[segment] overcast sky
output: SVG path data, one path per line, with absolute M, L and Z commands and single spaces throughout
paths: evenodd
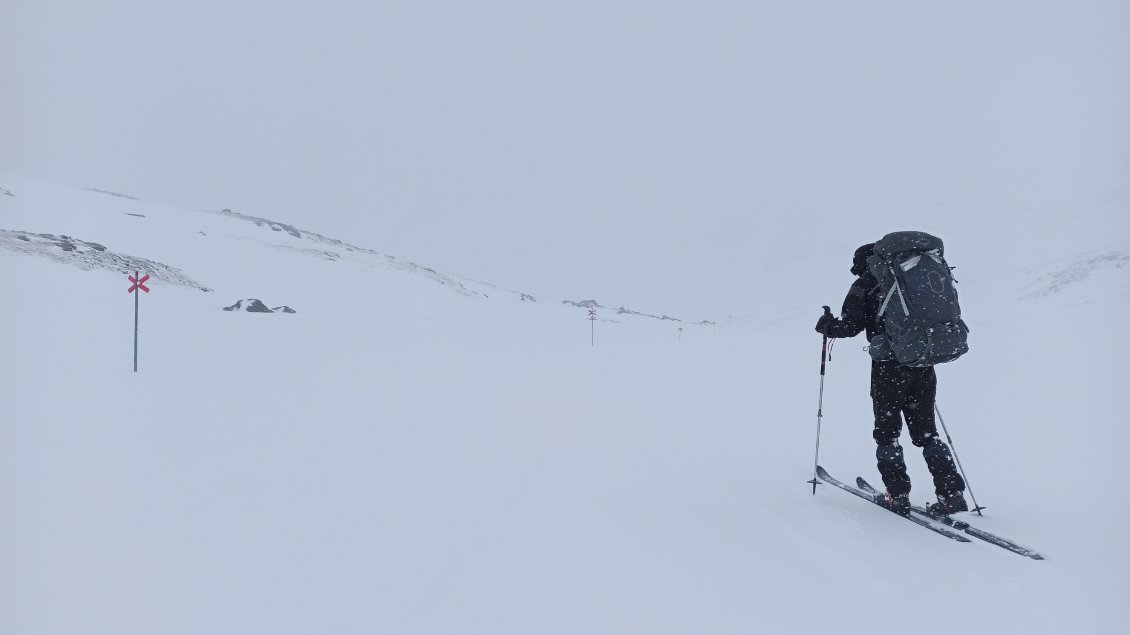
M 848 252 L 920 210 L 931 211 L 984 195 L 1001 204 L 1023 204 L 1053 180 L 1076 192 L 1116 188 L 1130 161 L 1130 4 L 1123 0 L 1055 2 L 1032 0 L 948 3 L 718 0 L 270 1 L 0 0 L 0 169 L 63 183 L 120 190 L 142 198 L 192 207 L 232 209 L 284 221 L 443 269 L 515 288 L 639 305 L 666 298 L 663 310 L 730 310 L 756 291 L 757 257 L 805 244 Z M 812 210 L 842 209 L 843 223 L 813 228 L 804 215 Z

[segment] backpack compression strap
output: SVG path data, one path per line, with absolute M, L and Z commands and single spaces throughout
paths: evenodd
M 892 269 L 891 271 L 894 282 L 890 290 L 887 294 L 878 312 L 878 316 L 882 316 L 884 313 L 893 295 L 897 291 L 905 314 L 908 316 L 910 315 L 909 309 L 906 303 L 905 298 L 898 283 L 897 277 Z

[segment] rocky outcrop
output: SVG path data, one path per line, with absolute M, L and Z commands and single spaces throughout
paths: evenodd
M 212 290 L 190 278 L 177 268 L 156 261 L 120 253 L 116 253 L 101 244 L 77 239 L 69 236 L 0 229 L 0 249 L 37 256 L 87 270 L 109 270 L 128 275 L 138 271 L 149 274 L 154 282 L 190 287 L 205 292 Z
M 91 187 L 93 188 L 86 188 L 91 191 L 112 196 L 132 200 L 138 200 L 137 198 L 132 196 L 116 192 Z
M 621 306 L 615 310 L 618 315 L 629 315 L 648 318 L 662 321 L 679 322 L 684 322 L 683 319 L 669 316 L 665 314 L 661 315 L 652 314 L 638 311 Z M 580 308 L 597 309 L 607 308 L 594 300 L 575 301 L 569 300 L 563 300 L 562 304 Z M 694 324 L 707 326 L 715 324 L 708 320 L 704 320 L 692 323 Z
M 569 300 L 563 300 L 562 303 L 563 304 L 569 305 L 580 308 L 605 308 L 595 300 L 587 300 L 578 302 Z
M 273 308 L 268 308 L 260 299 L 253 298 L 236 301 L 233 305 L 223 308 L 224 311 L 234 311 L 254 313 L 287 313 L 292 314 L 297 312 L 290 307 L 285 305 Z
M 265 226 L 274 231 L 287 233 L 296 238 L 303 238 L 303 232 L 291 225 L 270 220 L 233 212 L 230 208 L 226 208 L 220 211 L 223 214 L 244 219 L 252 222 L 259 226 Z

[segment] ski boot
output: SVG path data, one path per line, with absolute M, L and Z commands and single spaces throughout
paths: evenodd
M 961 491 L 955 493 L 938 496 L 938 502 L 928 505 L 928 510 L 935 514 L 946 516 L 954 513 L 968 511 L 968 506 Z
M 906 515 L 910 513 L 910 502 L 908 494 L 894 495 L 884 492 L 880 492 L 875 497 L 875 502 L 881 506 L 897 514 Z

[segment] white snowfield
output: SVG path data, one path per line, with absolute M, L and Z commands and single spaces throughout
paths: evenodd
M 808 231 L 761 236 L 774 249 L 749 249 L 748 310 L 729 325 L 727 306 L 708 307 L 678 323 L 600 309 L 593 325 L 582 307 L 498 280 L 479 283 L 380 252 L 381 245 L 351 246 L 255 213 L 202 212 L 0 173 L 0 633 L 7 635 L 239 635 L 417 633 L 601 634 L 714 633 L 1125 633 L 1130 626 L 1130 431 L 1126 389 L 1130 382 L 1130 249 L 1125 188 L 1083 200 L 1055 198 L 1046 206 L 953 207 L 926 225 L 883 217 L 857 227 L 839 216 L 811 217 L 813 226 L 853 232 L 846 249 L 823 249 Z M 854 246 L 902 228 L 930 231 L 945 239 L 971 332 L 969 355 L 939 368 L 939 405 L 985 516 L 964 519 L 1047 554 L 1037 562 L 975 540 L 967 545 L 944 539 L 827 485 L 811 494 L 820 340 L 813 328 L 823 303 L 837 308 L 852 280 L 847 271 Z M 860 337 L 835 343 L 826 378 L 821 463 L 843 481 L 862 475 L 875 483 L 866 344 Z M 140 303 L 139 373 L 132 373 L 134 298 L 126 292 L 134 267 L 152 276 Z M 903 435 L 917 503 L 933 500 L 924 461 Z M 221 310 L 249 298 L 296 314 Z M 663 297 L 637 311 L 663 316 Z

